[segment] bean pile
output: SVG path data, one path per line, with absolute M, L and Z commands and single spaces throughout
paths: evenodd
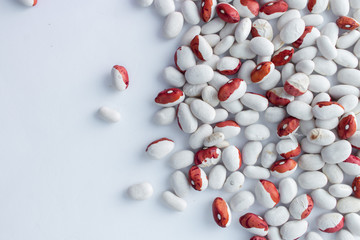
M 171 191 L 163 192 L 163 199 L 171 207 L 179 211 L 185 211 L 187 204 L 184 198 L 192 188 L 199 192 L 209 188 L 235 193 L 228 202 L 220 197 L 214 199 L 212 209 L 215 223 L 224 228 L 231 224 L 231 212 L 243 212 L 250 208 L 256 201 L 268 210 L 263 217 L 248 212 L 239 218 L 240 226 L 255 235 L 250 240 L 261 240 L 296 239 L 304 235 L 307 240 L 323 239 L 316 231 L 307 233 L 308 225 L 306 219 L 315 207 L 332 211 L 317 218 L 317 227 L 321 232 L 336 233 L 336 239 L 355 239 L 360 233 L 360 152 L 355 153 L 360 147 L 360 105 L 359 101 L 360 73 L 359 69 L 360 47 L 360 0 L 232 0 L 222 0 L 180 1 L 176 3 L 172 0 L 137 0 L 141 6 L 148 7 L 153 4 L 157 12 L 166 18 L 163 27 L 165 38 L 174 38 L 181 33 L 184 23 L 192 25 L 182 37 L 182 45 L 175 52 L 174 65 L 164 69 L 163 76 L 167 83 L 172 87 L 159 92 L 154 102 L 163 108 L 155 113 L 154 120 L 158 125 L 168 125 L 177 120 L 179 128 L 190 136 L 188 142 L 191 149 L 177 152 L 170 157 L 170 165 L 176 170 L 171 176 Z M 161 138 L 150 143 L 146 150 L 149 156 L 158 159 L 168 156 L 176 145 L 171 139 Z M 153 190 L 150 184 L 144 183 L 129 187 L 135 199 L 144 199 L 150 197 Z M 242 127 L 247 141 L 241 150 L 229 141 L 240 134 Z M 253 192 L 241 190 L 246 178 L 257 181 Z M 336 21 L 326 23 L 322 14 L 329 9 Z M 263 144 L 274 131 L 279 139 L 277 143 Z M 259 121 L 277 124 L 277 129 L 270 129 Z M 352 186 L 344 183 L 344 177 L 353 177 Z M 291 176 L 299 167 L 302 171 L 296 179 Z M 281 179 L 278 186 L 268 179 L 272 177 Z M 298 187 L 310 192 L 298 195 Z M 249 92 L 249 84 L 257 92 Z M 176 11 L 176 5 L 181 6 L 181 11 Z M 328 80 L 335 74 L 336 81 Z

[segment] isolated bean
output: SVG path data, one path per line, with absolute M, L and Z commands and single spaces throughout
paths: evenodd
M 238 23 L 226 23 L 224 27 L 220 32 L 219 35 L 221 39 L 223 39 L 228 36 L 232 36 L 233 38 L 235 31 L 236 26 L 237 28 Z
M 202 0 L 201 3 L 200 15 L 202 20 L 205 22 L 209 22 L 214 16 L 215 14 L 215 10 L 217 3 L 216 1 L 210 0 Z
M 325 35 L 318 37 L 316 41 L 319 50 L 323 57 L 324 57 L 329 60 L 336 58 L 338 53 L 336 48 L 335 47 L 332 43 L 330 39 L 330 38 Z
M 174 141 L 171 140 L 167 138 L 161 138 L 159 139 L 154 141 L 149 144 L 146 149 L 146 153 L 151 157 L 156 159 L 160 159 L 163 158 L 171 152 L 175 146 Z
M 232 36 L 227 36 L 224 38 L 217 44 L 216 45 L 214 49 L 214 54 L 219 55 L 223 54 L 224 53 L 230 49 L 230 48 L 233 44 L 235 40 L 236 39 Z
M 166 38 L 174 38 L 179 35 L 183 27 L 184 22 L 184 18 L 181 12 L 171 12 L 166 18 L 163 27 L 163 33 Z
M 320 128 L 315 128 L 308 132 L 307 137 L 308 141 L 315 144 L 325 146 L 332 144 L 335 140 L 336 138 L 334 133 L 329 130 Z
M 275 162 L 277 158 L 276 145 L 273 143 L 268 143 L 263 149 L 261 155 L 261 165 L 266 168 L 268 168 Z
M 328 120 L 336 117 L 340 117 L 344 112 L 344 108 L 339 103 L 330 101 L 328 102 L 319 102 L 312 108 L 312 112 L 315 118 L 323 120 Z
M 220 59 L 217 63 L 216 67 L 218 71 L 222 74 L 227 75 L 233 75 L 237 73 L 240 68 L 241 64 L 240 60 L 236 58 L 227 56 L 229 57 L 224 57 Z
M 177 49 L 177 50 L 174 57 L 175 64 L 179 71 L 184 72 L 189 68 L 195 66 L 196 64 L 195 56 L 194 55 L 190 47 L 184 46 L 182 46 Z
M 243 79 L 248 85 L 252 83 L 251 78 L 251 73 L 256 66 L 255 62 L 251 60 L 246 60 L 248 61 L 243 62 L 240 69 L 238 73 L 238 78 Z
M 320 92 L 326 92 L 328 91 L 330 87 L 330 83 L 328 79 L 326 77 L 319 75 L 314 74 L 309 76 L 309 85 L 308 89 L 313 92 L 319 93 Z
M 323 146 L 317 145 L 312 143 L 307 140 L 307 138 L 303 138 L 301 141 L 301 147 L 302 151 L 306 153 L 313 154 L 320 153 Z
M 204 146 L 207 147 L 211 147 L 221 143 L 225 140 L 225 137 L 223 133 L 221 132 L 216 132 L 212 134 L 204 139 Z
M 145 200 L 151 197 L 153 193 L 153 188 L 151 184 L 147 182 L 141 182 L 143 183 L 135 184 L 129 187 L 127 191 L 129 196 L 133 199 L 136 200 Z
M 225 22 L 220 18 L 215 18 L 210 21 L 206 23 L 202 26 L 201 33 L 204 35 L 210 34 L 214 34 L 218 32 L 225 26 Z
M 102 118 L 107 121 L 109 122 L 113 122 L 114 123 L 120 121 L 121 117 L 120 113 L 117 110 L 104 106 L 100 108 L 99 111 L 98 111 L 101 117 Z
M 236 100 L 244 96 L 245 92 L 246 92 L 247 86 L 246 82 L 241 79 L 235 78 L 230 80 L 219 89 L 218 94 L 218 99 L 222 102 L 231 102 Z

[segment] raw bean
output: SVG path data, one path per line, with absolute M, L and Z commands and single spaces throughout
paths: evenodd
M 343 35 L 338 38 L 337 45 L 336 43 L 337 48 L 346 49 L 352 46 L 359 40 L 360 36 L 360 32 L 356 30 L 354 30 L 348 33 L 344 33 Z M 354 49 L 354 54 L 356 55 L 355 51 Z
M 113 84 L 116 89 L 120 91 L 123 91 L 128 88 L 129 82 L 129 78 L 128 73 L 125 67 L 117 65 L 114 65 L 111 72 L 112 80 Z
M 309 79 L 307 75 L 303 73 L 297 73 L 293 75 L 287 80 L 286 81 L 284 85 L 284 90 L 290 95 L 295 96 L 299 96 L 303 94 L 307 91 L 309 84 Z
M 311 91 L 307 90 L 305 93 L 299 96 L 295 97 L 295 101 L 296 100 L 300 101 L 305 102 L 305 103 L 310 105 L 314 97 L 313 93 Z
M 153 0 L 138 0 L 137 3 L 142 7 L 149 7 L 151 4 L 152 6 Z M 37 0 L 34 1 L 36 2 Z
M 276 145 L 273 143 L 268 143 L 263 149 L 261 155 L 261 164 L 264 168 L 268 168 L 275 162 L 277 158 Z
M 351 8 L 355 9 L 359 9 L 360 7 L 360 2 L 357 0 L 350 0 L 350 4 Z
M 348 0 L 330 0 L 330 4 L 331 10 L 335 16 L 344 16 L 348 15 L 350 7 L 349 2 Z
M 192 25 L 195 25 L 199 23 L 200 21 L 200 15 L 198 9 L 196 5 L 193 1 L 187 0 L 183 2 L 181 8 L 184 18 L 186 22 Z
M 330 164 L 326 163 L 322 169 L 322 171 L 327 177 L 330 183 L 337 184 L 341 183 L 343 181 L 344 177 L 342 170 L 336 165 L 334 164 Z M 330 189 L 329 190 L 330 192 Z
M 211 47 L 215 47 L 221 40 L 219 35 L 215 34 L 210 34 L 202 36 L 204 37 L 204 38 L 208 43 Z
M 214 87 L 217 91 L 225 84 L 230 80 L 226 77 L 227 76 L 221 74 L 216 71 L 215 70 L 214 75 L 213 79 L 209 82 L 209 85 Z
M 218 99 L 222 102 L 231 102 L 236 100 L 240 98 L 245 94 L 247 87 L 247 86 L 246 82 L 241 79 L 235 78 L 229 81 L 219 89 L 218 94 Z
M 210 66 L 206 65 L 202 65 L 204 64 L 200 65 L 196 65 L 187 69 L 185 73 L 185 78 L 188 83 L 193 84 L 199 84 L 206 83 L 212 80 L 214 73 L 213 69 Z
M 354 236 L 347 230 L 344 229 L 340 230 L 338 233 L 337 231 L 336 239 L 343 240 L 355 240 Z
M 343 228 L 344 224 L 344 216 L 338 213 L 328 213 L 320 216 L 317 221 L 317 225 L 320 231 L 326 232 L 329 233 L 333 233 L 339 231 Z
M 257 111 L 251 110 L 246 110 L 238 112 L 235 116 L 235 121 L 241 126 L 248 126 L 257 122 L 259 118 L 259 114 Z
M 303 21 L 304 19 L 305 25 L 306 26 L 319 26 L 323 24 L 324 20 L 323 16 L 319 14 L 309 14 L 302 17 Z
M 268 139 L 270 136 L 270 132 L 268 128 L 264 125 L 260 124 L 252 124 L 245 129 L 244 133 L 246 138 L 251 141 L 260 141 Z
M 317 94 L 314 98 L 311 105 L 313 108 L 317 103 L 322 102 L 330 102 L 331 100 L 331 99 L 330 95 L 324 92 L 320 92 L 322 93 Z M 330 83 L 329 84 L 330 86 Z
M 271 104 L 278 106 L 285 106 L 289 104 L 290 102 L 294 100 L 294 96 L 291 95 L 287 93 L 283 87 L 276 87 L 278 88 L 274 88 L 268 91 L 267 90 L 266 96 Z
M 300 237 L 306 233 L 308 226 L 308 222 L 305 220 L 301 220 L 299 221 L 289 221 L 283 225 L 280 229 L 280 233 L 282 237 L 282 239 L 287 240 L 291 240 L 296 239 Z
M 350 156 L 352 148 L 350 143 L 348 141 L 344 140 L 340 140 L 335 142 L 330 145 L 323 148 L 321 152 L 322 160 L 330 164 L 335 164 L 341 162 L 345 160 Z
M 155 8 L 159 15 L 164 16 L 166 16 L 172 12 L 176 11 L 175 10 L 175 4 L 173 0 L 154 0 L 154 4 Z
M 194 54 L 201 60 L 206 61 L 204 60 L 208 60 L 212 57 L 213 53 L 213 49 L 212 48 L 206 40 L 205 38 L 200 35 L 198 35 L 194 37 L 190 44 L 191 49 Z
M 339 103 L 330 101 L 328 102 L 319 102 L 312 108 L 312 112 L 315 118 L 323 120 L 328 120 L 336 117 L 340 117 L 344 112 L 344 108 Z
M 293 61 L 291 62 L 297 63 L 304 60 L 311 60 L 315 58 L 318 50 L 317 49 L 317 48 L 313 46 L 308 46 L 310 47 L 305 47 L 295 52 L 291 60 Z
M 231 212 L 229 207 L 225 200 L 219 197 L 218 197 L 213 201 L 212 208 L 213 216 L 214 220 L 217 224 L 219 226 L 223 228 L 224 228 L 228 227 L 231 223 Z
M 195 56 L 190 48 L 186 46 L 180 46 L 175 53 L 174 60 L 176 66 L 179 71 L 184 72 L 189 68 L 195 66 L 196 64 Z
M 337 203 L 337 200 L 326 191 L 323 189 L 317 189 L 313 191 L 312 191 L 311 195 L 316 206 L 324 209 L 331 210 L 335 208 Z
M 360 198 L 360 176 L 356 176 L 358 177 L 355 177 L 352 183 L 352 189 L 354 193 L 354 195 L 356 198 Z
M 244 1 L 238 0 L 234 0 L 233 3 L 234 7 L 237 9 L 241 17 L 244 17 L 253 18 L 257 16 L 259 12 L 259 3 L 255 0 Z
M 316 145 L 308 141 L 307 138 L 303 138 L 301 141 L 301 147 L 302 151 L 306 153 L 313 154 L 320 153 L 322 148 L 322 146 L 318 145 Z
M 225 27 L 220 31 L 219 35 L 221 39 L 223 39 L 228 36 L 234 36 L 235 30 L 236 26 L 237 28 L 238 23 L 226 23 Z
M 176 195 L 182 198 L 186 196 L 189 192 L 190 190 L 190 186 L 187 178 L 185 174 L 182 172 L 178 170 L 173 173 L 170 178 L 170 184 Z
M 313 60 L 315 64 L 315 72 L 316 72 L 324 76 L 331 76 L 335 74 L 337 70 L 337 66 L 332 60 L 328 60 L 322 57 L 315 57 Z
M 335 62 L 339 65 L 348 68 L 354 68 L 358 67 L 359 61 L 358 63 L 358 58 L 352 53 L 349 51 L 342 49 L 337 49 L 337 55 L 334 59 L 334 63 Z
M 214 128 L 214 132 L 220 132 L 224 134 L 226 140 L 227 139 L 237 136 L 240 133 L 241 129 L 239 125 L 236 122 L 229 120 L 228 121 L 220 122 L 216 124 Z
M 301 173 L 298 177 L 298 184 L 304 189 L 315 189 L 324 187 L 327 183 L 328 180 L 327 179 L 326 175 L 321 172 L 317 171 L 309 171 Z
M 329 189 L 329 193 L 333 196 L 337 198 L 342 198 L 349 197 L 352 193 L 352 189 L 349 185 L 345 184 L 344 184 L 338 183 L 340 184 L 335 184 L 330 186 Z
M 264 81 L 269 79 L 269 77 L 274 70 L 275 69 L 275 65 L 272 62 L 268 61 L 264 61 L 266 62 L 262 62 L 255 67 L 251 73 L 251 81 L 254 83 L 260 83 Z
M 215 10 L 217 3 L 217 1 L 215 0 L 201 0 L 201 5 L 200 14 L 201 18 L 204 22 L 208 22 L 213 18 L 215 14 Z
M 280 236 L 280 232 L 279 228 L 275 227 L 271 227 L 273 226 L 269 227 L 268 235 L 267 236 L 269 240 L 282 240 L 282 237 Z
M 242 158 L 243 162 L 247 165 L 255 165 L 260 154 L 262 150 L 262 146 L 261 142 L 255 141 L 250 141 L 245 144 L 242 150 Z
M 316 119 L 315 121 L 316 127 L 319 128 L 330 130 L 331 130 L 335 129 L 338 125 L 339 123 L 339 119 L 337 118 L 333 118 L 328 120 L 324 120 Z
M 181 12 L 171 12 L 166 18 L 163 27 L 163 33 L 165 37 L 170 39 L 175 37 L 178 36 L 181 31 L 183 27 L 184 22 L 184 18 Z
M 286 12 L 278 19 L 277 24 L 277 28 L 279 31 L 285 26 L 287 22 L 291 21 L 293 19 L 297 18 L 301 18 L 301 16 L 300 12 L 296 9 L 291 9 Z
M 198 127 L 198 122 L 197 120 L 191 111 L 189 105 L 185 103 L 180 103 L 178 106 L 176 114 L 177 114 L 177 121 L 180 128 L 180 129 L 186 133 L 192 133 L 196 131 Z
M 353 52 L 356 57 L 359 57 L 360 55 L 360 41 L 357 41 L 357 42 L 354 47 Z M 360 17 L 360 12 L 359 10 L 356 12 L 359 12 L 359 19 Z M 355 29 L 354 31 L 356 31 Z
M 293 101 L 287 105 L 286 109 L 289 115 L 299 119 L 302 120 L 311 120 L 313 117 L 312 110 L 311 106 L 301 101 L 295 101 L 297 100 Z
M 229 203 L 230 203 L 230 206 L 233 211 L 240 212 L 248 209 L 254 204 L 255 200 L 255 198 L 253 194 L 249 191 L 240 191 L 232 197 Z
M 218 94 L 217 90 L 214 87 L 210 86 L 206 86 L 202 91 L 202 97 L 203 101 L 204 101 L 209 104 L 213 107 L 216 107 L 219 103 L 221 101 L 219 101 L 217 96 Z
M 260 180 L 256 183 L 255 188 L 255 193 L 256 199 L 260 204 L 266 208 L 272 208 L 280 202 L 280 195 L 274 184 L 272 182 L 265 180 Z
M 272 41 L 272 42 L 274 46 L 274 50 L 276 51 L 280 49 L 280 48 L 284 46 L 285 43 L 281 40 L 279 33 Z
M 307 1 L 305 0 L 286 0 L 287 4 L 288 4 L 289 8 L 299 9 L 300 10 L 305 8 L 307 4 Z
M 120 121 L 121 117 L 120 113 L 117 110 L 104 106 L 100 108 L 99 111 L 98 111 L 101 117 L 102 118 L 107 121 L 110 122 L 115 123 Z
M 240 60 L 236 58 L 230 57 L 222 57 L 217 63 L 217 69 L 221 74 L 228 75 L 233 75 L 237 73 L 240 68 L 241 64 Z
M 200 167 L 209 167 L 215 165 L 220 161 L 221 157 L 221 151 L 218 147 L 212 146 L 214 147 L 208 147 L 210 148 L 204 147 L 204 148 L 197 151 L 194 157 L 194 164 Z
M 307 6 L 308 10 L 312 13 L 321 13 L 325 11 L 328 6 L 329 2 L 329 0 L 313 0 L 309 1 Z
M 269 20 L 273 19 L 278 18 L 284 14 L 288 9 L 288 6 L 286 2 L 282 0 L 278 1 L 272 1 L 267 3 L 263 5 L 262 6 L 259 11 L 259 16 L 260 18 Z
M 356 156 L 352 155 L 350 155 L 345 161 L 338 163 L 338 165 L 347 175 L 354 176 L 360 175 L 360 158 Z
M 170 207 L 178 211 L 183 211 L 186 209 L 187 205 L 186 201 L 181 198 L 177 197 L 176 195 L 169 191 L 165 191 L 164 193 L 163 191 L 162 197 L 165 203 Z
M 224 149 L 222 153 L 222 160 L 227 170 L 232 172 L 236 171 L 240 168 L 242 164 L 241 153 L 239 149 L 232 145 L 230 145 L 230 146 Z
M 296 65 L 296 71 L 299 73 L 305 73 L 306 75 L 310 75 L 314 70 L 315 66 L 315 63 L 311 60 L 304 60 L 302 61 L 297 64 Z
M 228 117 L 228 113 L 225 109 L 219 108 L 221 109 L 215 109 L 216 113 L 215 119 L 212 121 L 208 123 L 210 124 L 216 123 L 226 120 Z
M 344 68 L 337 72 L 337 79 L 340 83 L 348 85 L 351 85 L 356 87 L 360 87 L 360 71 L 356 69 L 346 68 Z
M 243 110 L 243 106 L 239 100 L 234 100 L 236 101 L 226 102 L 220 102 L 221 107 L 222 107 L 227 111 L 230 113 L 235 114 Z
M 202 64 L 210 66 L 215 72 L 217 66 L 216 66 L 218 61 L 220 60 L 220 57 L 214 54 L 213 54 L 211 58 L 209 60 L 205 61 L 198 60 L 197 62 L 199 65 Z
M 282 206 L 280 206 L 269 210 L 265 213 L 264 218 L 268 224 L 268 225 L 273 226 L 280 226 L 287 222 L 290 216 L 289 212 L 286 207 Z
M 358 88 L 350 85 L 335 85 L 337 86 L 333 86 L 329 89 L 329 93 L 332 98 L 337 99 L 338 99 L 346 95 L 354 95 L 358 97 L 360 96 L 360 92 Z
M 337 204 L 337 210 L 341 213 L 345 214 L 348 213 L 352 213 L 359 212 L 360 210 L 360 199 L 350 196 L 348 197 L 346 197 L 339 200 Z
M 244 175 L 241 172 L 237 171 L 232 173 L 227 177 L 223 186 L 223 189 L 228 192 L 238 192 L 242 187 L 244 183 L 245 179 Z M 230 203 L 231 205 L 231 202 Z
M 284 204 L 288 204 L 289 203 L 296 197 L 298 190 L 297 184 L 295 180 L 293 178 L 289 177 L 280 181 L 279 186 L 279 190 L 281 198 L 281 202 Z
M 325 164 L 320 155 L 321 154 L 304 154 L 302 155 L 301 155 L 298 161 L 299 165 L 300 168 L 307 171 L 313 171 L 322 169 Z
M 305 21 L 300 18 L 295 18 L 284 25 L 280 32 L 280 37 L 283 42 L 287 44 L 293 43 L 294 42 L 301 37 L 304 32 L 305 28 Z
M 289 211 L 292 217 L 298 220 L 301 220 L 307 218 L 310 214 L 313 208 L 314 204 L 312 199 L 310 195 L 306 194 L 301 194 L 303 195 L 300 195 L 293 200 L 289 206 Z
M 212 168 L 209 174 L 209 187 L 213 189 L 221 189 L 223 186 L 225 182 L 226 178 L 226 169 L 224 166 L 220 165 L 217 165 L 213 168 Z
M 165 68 L 163 72 L 163 76 L 166 81 L 166 82 L 175 87 L 182 87 L 185 83 L 185 78 L 183 74 L 175 68 L 171 66 L 166 68 Z
M 355 235 L 359 236 L 360 234 L 360 216 L 358 214 L 354 213 L 350 213 L 345 216 L 346 225 L 350 232 Z
M 336 45 L 338 39 L 339 31 L 339 27 L 333 22 L 329 22 L 322 28 L 321 33 L 321 34 L 326 36 L 329 37 L 333 45 Z
M 26 6 L 31 7 L 36 5 L 37 4 L 37 0 L 20 0 L 22 1 L 20 2 Z
M 270 178 L 270 173 L 268 169 L 258 166 L 246 166 L 243 171 L 244 175 L 247 177 L 251 179 L 266 179 Z
M 272 176 L 273 176 L 277 178 L 284 178 L 289 176 L 295 172 L 297 168 L 297 162 L 292 159 L 284 159 L 286 160 L 281 160 L 277 161 L 272 165 L 270 169 Z
M 130 197 L 135 200 L 145 200 L 151 197 L 153 193 L 153 188 L 151 184 L 147 182 L 141 182 L 143 183 L 135 184 L 133 185 L 128 188 L 127 192 Z
M 273 31 L 272 27 L 268 21 L 264 19 L 258 19 L 253 22 L 251 31 L 252 37 L 260 37 L 258 36 L 264 37 L 271 41 L 273 38 Z
M 316 27 L 310 26 L 306 26 L 304 31 L 303 33 L 296 41 L 292 43 L 293 46 L 297 48 L 304 48 L 310 46 L 315 45 L 316 39 L 320 36 L 320 32 Z
M 280 48 L 274 55 L 271 60 L 275 65 L 276 66 L 282 66 L 286 64 L 291 61 L 292 57 L 294 53 L 294 48 L 289 46 L 285 46 L 285 47 Z
M 336 22 L 337 26 L 341 29 L 348 30 L 353 30 L 359 27 L 359 23 L 354 19 L 350 17 L 344 16 L 342 16 L 338 18 Z
M 194 154 L 192 151 L 188 150 L 183 150 L 178 152 L 177 152 L 172 155 L 169 162 L 170 166 L 175 169 L 181 169 L 189 166 L 193 163 L 194 159 Z
M 217 132 L 213 133 L 213 134 L 209 136 L 204 139 L 204 146 L 207 147 L 211 147 L 221 143 L 225 140 L 225 137 L 223 133 L 221 132 Z
M 251 84 L 252 83 L 251 78 L 251 73 L 256 66 L 255 62 L 251 60 L 246 60 L 248 61 L 243 62 L 240 69 L 238 73 L 238 78 L 243 79 L 247 84 Z
M 251 213 L 248 213 L 240 217 L 239 221 L 240 221 L 241 226 L 251 233 L 254 234 L 261 236 L 266 236 L 268 232 L 268 226 L 265 220 L 261 217 L 255 214 Z
M 219 3 L 216 7 L 216 11 L 218 16 L 224 21 L 228 23 L 236 23 L 240 21 L 240 16 L 236 8 L 233 6 L 227 3 Z
M 323 239 L 318 233 L 314 232 L 310 232 L 306 235 L 305 240 L 323 240 Z
M 221 148 L 225 148 L 231 145 L 230 144 L 229 142 L 224 140 L 225 141 L 221 141 L 223 142 L 217 144 L 216 147 L 223 149 Z
M 320 75 L 310 75 L 309 78 L 309 86 L 308 88 L 310 91 L 318 93 L 319 92 L 326 92 L 328 91 L 330 87 L 330 83 L 328 79 L 327 78 Z
M 193 101 L 192 102 L 190 105 L 191 112 L 195 115 L 194 116 L 205 123 L 211 121 L 215 118 L 216 113 L 214 108 L 210 105 L 202 100 L 197 99 Z
M 220 55 L 224 53 L 229 50 L 234 43 L 235 42 L 235 38 L 232 36 L 227 36 L 224 38 L 217 44 L 216 45 L 214 49 L 214 54 Z
M 183 45 L 190 45 L 191 40 L 197 35 L 199 35 L 201 31 L 201 27 L 197 25 L 195 25 L 188 29 L 186 33 L 185 32 L 182 38 L 181 43 Z M 186 0 L 189 1 L 191 0 Z
M 248 40 L 241 41 L 243 42 L 233 44 L 233 45 L 229 50 L 229 52 L 230 56 L 245 60 L 248 59 L 252 59 L 256 57 L 256 54 L 251 51 L 250 46 L 250 41 Z
M 252 23 L 250 19 L 251 18 L 243 18 L 239 23 L 236 28 L 235 31 L 234 35 L 237 42 L 239 43 L 245 41 L 249 35 L 251 31 Z
M 160 159 L 163 158 L 170 153 L 173 149 L 175 145 L 173 141 L 167 138 L 161 138 L 159 139 L 154 141 L 149 144 L 146 149 L 147 154 L 151 157 L 156 159 Z
M 200 191 L 204 191 L 208 186 L 208 179 L 206 174 L 200 167 L 196 166 L 192 166 L 189 171 L 188 174 L 188 176 L 190 184 L 195 190 Z
M 286 111 L 282 108 L 278 107 L 268 107 L 266 111 L 265 112 L 264 117 L 267 122 L 273 123 L 277 123 L 281 121 L 286 115 Z
M 202 26 L 201 32 L 203 35 L 212 34 L 218 33 L 225 25 L 225 22 L 220 18 L 214 18 L 214 19 L 206 23 Z
M 310 142 L 318 145 L 325 146 L 332 144 L 335 140 L 336 138 L 334 133 L 329 130 L 325 129 L 317 128 L 315 128 L 308 132 L 307 137 L 308 141 L 310 141 Z
M 256 55 L 263 56 L 271 56 L 274 52 L 274 46 L 271 41 L 263 37 L 255 37 L 257 38 L 253 38 L 250 42 L 250 48 Z
M 300 122 L 301 121 L 297 119 L 292 117 L 286 117 L 288 118 L 284 118 L 279 124 L 277 128 L 277 134 L 279 138 L 289 138 L 294 133 L 298 130 Z
M 329 60 L 331 60 L 337 57 L 338 53 L 336 48 L 332 43 L 330 39 L 330 38 L 325 35 L 323 35 L 316 39 L 317 46 L 322 56 Z
M 240 100 L 243 105 L 255 111 L 256 111 L 260 112 L 265 111 L 268 106 L 268 100 L 262 95 L 254 93 L 247 92 L 242 96 Z
M 168 125 L 172 123 L 175 120 L 176 116 L 176 112 L 174 107 L 167 107 L 169 108 L 164 108 L 156 112 L 153 118 L 154 122 L 160 125 Z
M 298 156 L 301 152 L 301 148 L 299 143 L 290 139 L 284 139 L 286 140 L 281 140 L 277 143 L 276 148 L 277 151 L 279 155 L 286 159 Z

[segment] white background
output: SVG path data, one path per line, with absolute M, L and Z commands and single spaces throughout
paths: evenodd
M 231 227 L 225 230 L 217 227 L 212 218 L 211 203 L 216 196 L 222 196 L 228 200 L 233 195 L 208 189 L 203 193 L 193 191 L 187 199 L 189 208 L 181 214 L 168 208 L 161 201 L 161 193 L 169 188 L 168 180 L 172 171 L 167 163 L 168 159 L 158 160 L 149 159 L 144 151 L 149 142 L 162 137 L 172 138 L 176 143 L 176 151 L 187 147 L 187 136 L 180 131 L 175 123 L 167 127 L 156 126 L 151 120 L 154 112 L 159 109 L 152 101 L 157 93 L 167 87 L 161 76 L 162 68 L 172 64 L 173 54 L 179 45 L 180 39 L 168 41 L 162 38 L 161 27 L 164 19 L 156 14 L 153 8 L 142 9 L 131 0 L 40 0 L 36 7 L 27 8 L 13 0 L 0 0 L 0 229 L 0 240 L 63 240 L 204 239 L 249 239 L 251 235 L 245 232 L 238 223 L 238 217 L 245 213 L 235 213 Z M 154 186 L 155 191 L 152 198 L 143 202 L 135 202 L 126 197 L 127 186 L 142 181 L 150 181 Z M 130 85 L 127 91 L 119 93 L 111 87 L 110 74 L 111 67 L 116 64 L 123 65 L 129 70 Z M 106 123 L 97 116 L 97 108 L 104 105 L 119 109 L 123 119 L 117 124 Z M 265 209 L 256 204 L 251 211 L 263 215 Z M 244 189 L 249 189 L 253 186 L 249 180 Z M 240 146 L 242 141 L 238 139 L 232 142 Z M 320 213 L 314 210 L 312 218 Z M 317 229 L 312 223 L 310 229 Z

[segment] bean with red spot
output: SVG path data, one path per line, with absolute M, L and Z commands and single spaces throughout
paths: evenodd
M 239 59 L 232 57 L 227 56 L 222 58 L 218 61 L 217 60 L 216 68 L 221 74 L 226 75 L 232 75 L 236 74 L 239 70 L 241 66 L 241 63 Z
M 350 17 L 344 16 L 340 16 L 336 21 L 337 26 L 342 29 L 347 30 L 353 30 L 359 27 L 360 26 L 358 22 L 354 19 Z
M 314 204 L 312 199 L 310 195 L 306 194 L 302 194 L 294 199 L 291 203 L 289 207 L 289 211 L 292 216 L 296 219 L 301 220 L 307 218 L 310 214 L 313 208 Z
M 285 1 L 281 0 L 277 0 L 279 1 L 271 1 L 265 4 L 260 8 L 259 13 L 259 17 L 263 19 L 267 19 L 268 20 L 277 18 L 284 14 L 288 9 L 288 5 Z
M 196 65 L 196 62 L 195 57 L 192 51 L 189 47 L 185 46 L 180 46 L 176 51 L 174 57 L 174 61 L 177 68 L 180 72 L 184 73 L 187 69 Z
M 218 94 L 218 99 L 222 102 L 231 102 L 236 100 L 240 98 L 245 94 L 247 87 L 247 86 L 246 82 L 241 79 L 237 78 L 235 78 L 230 80 L 219 89 Z
M 194 164 L 200 167 L 207 167 L 215 165 L 220 161 L 221 157 L 221 150 L 217 147 L 213 146 L 213 147 L 206 148 L 206 147 L 196 152 L 195 156 L 194 157 Z
M 266 38 L 271 41 L 273 38 L 273 31 L 272 27 L 268 21 L 264 19 L 258 19 L 254 21 L 252 25 L 251 34 L 254 39 L 254 37 L 258 37 L 260 36 Z
M 290 102 L 294 100 L 294 96 L 291 95 L 287 93 L 283 87 L 276 87 L 266 92 L 266 96 L 271 104 L 278 106 L 287 106 Z
M 234 7 L 236 8 L 240 15 L 241 16 L 245 17 L 252 18 L 256 17 L 259 13 L 259 7 L 260 9 L 259 3 L 255 0 L 234 0 L 233 3 Z
M 240 217 L 239 221 L 242 227 L 243 227 L 248 231 L 254 234 L 261 236 L 266 236 L 268 232 L 269 228 L 268 225 L 265 220 L 261 217 L 255 214 L 251 213 L 248 213 Z
M 208 22 L 214 17 L 216 9 L 215 10 L 217 1 L 215 0 L 201 0 L 201 8 L 200 13 L 201 17 L 204 22 Z
M 298 165 L 296 161 L 292 159 L 284 159 L 286 160 L 281 160 L 277 161 L 271 166 L 270 171 L 272 175 L 278 178 L 284 178 L 289 176 L 295 172 L 297 168 L 297 164 Z
M 209 43 L 207 42 L 205 38 L 200 35 L 196 35 L 192 40 L 190 44 L 190 47 L 192 51 L 196 56 L 198 58 L 203 61 L 209 60 L 212 56 L 213 54 L 213 50 Z
M 285 139 L 287 140 L 281 140 L 277 143 L 276 148 L 277 151 L 279 155 L 286 159 L 295 157 L 301 154 L 301 147 L 299 143 L 290 139 Z
M 206 174 L 200 167 L 196 166 L 192 166 L 189 171 L 188 174 L 189 181 L 190 185 L 196 190 L 199 191 L 204 191 L 208 186 L 208 179 Z
M 226 140 L 227 139 L 237 136 L 240 133 L 241 129 L 239 125 L 234 121 L 230 120 L 225 121 L 221 122 L 220 122 L 216 124 L 214 128 L 214 132 L 220 132 L 224 134 Z
M 320 231 L 330 233 L 338 232 L 339 231 L 343 228 L 344 224 L 344 216 L 338 213 L 326 213 L 328 214 L 324 214 L 318 218 L 317 223 L 317 225 Z
M 314 45 L 316 42 L 316 40 L 319 36 L 320 38 L 320 32 L 316 27 L 310 26 L 306 26 L 304 31 L 302 35 L 295 41 L 292 43 L 293 47 L 298 48 L 302 48 Z
M 282 48 L 281 48 L 276 52 L 275 53 L 271 60 L 271 62 L 273 62 L 275 66 L 282 66 L 286 64 L 291 61 L 292 57 L 294 53 L 294 48 L 289 46 L 287 46 Z
M 354 155 L 350 155 L 345 161 L 338 163 L 338 166 L 347 174 L 351 176 L 355 176 L 360 175 L 360 158 Z
M 267 61 L 269 62 L 263 62 L 257 65 L 251 73 L 251 81 L 254 83 L 260 83 L 267 80 L 273 71 L 274 71 L 275 67 L 274 63 Z
M 227 3 L 219 3 L 216 7 L 216 11 L 219 17 L 224 21 L 230 23 L 236 23 L 240 21 L 240 16 L 238 12 L 235 7 Z
M 146 153 L 150 156 L 156 159 L 160 159 L 163 158 L 170 153 L 173 149 L 175 145 L 173 140 L 166 138 L 162 138 L 152 142 L 148 145 L 146 149 Z
M 277 133 L 278 137 L 282 138 L 286 138 L 290 137 L 299 129 L 300 125 L 300 120 L 296 118 L 292 117 L 287 117 L 280 122 L 277 128 Z
M 319 102 L 312 108 L 312 112 L 315 118 L 323 120 L 328 120 L 336 117 L 340 117 L 343 113 L 344 115 L 344 108 L 340 104 L 336 102 L 329 101 L 327 102 Z
M 255 192 L 256 200 L 263 206 L 267 208 L 271 208 L 278 204 L 280 201 L 280 195 L 276 187 L 272 182 L 265 180 L 260 180 L 256 183 L 255 188 Z
M 231 212 L 229 207 L 226 201 L 223 199 L 219 197 L 217 197 L 213 202 L 212 207 L 213 217 L 218 226 L 224 228 L 228 227 L 231 223 Z
M 352 188 L 354 195 L 356 198 L 360 198 L 360 176 L 356 176 L 358 177 L 355 177 L 352 183 Z

